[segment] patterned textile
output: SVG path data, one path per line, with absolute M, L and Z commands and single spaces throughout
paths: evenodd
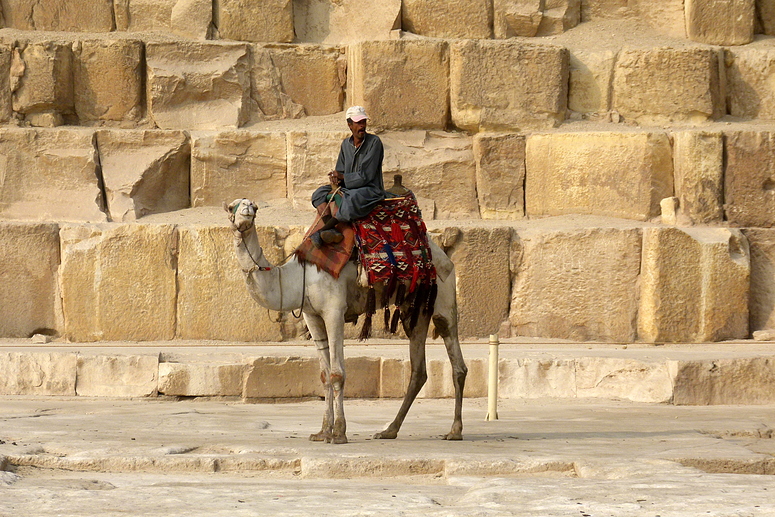
M 338 278 L 343 268 L 351 258 L 356 238 L 351 224 L 341 223 L 335 227 L 345 236 L 343 240 L 336 244 L 328 244 L 319 249 L 314 246 L 308 237 L 313 233 L 319 230 L 324 224 L 321 217 L 317 217 L 317 223 L 308 230 L 302 243 L 295 253 L 300 262 L 305 261 L 314 264 L 320 269 L 331 274 L 334 278 Z M 322 215 L 327 209 L 329 203 L 324 203 L 318 207 L 318 212 Z M 337 211 L 336 203 L 330 203 L 331 210 L 334 216 Z

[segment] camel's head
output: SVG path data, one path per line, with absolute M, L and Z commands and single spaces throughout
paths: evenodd
M 257 209 L 257 205 L 253 202 L 244 198 L 242 199 L 236 199 L 227 205 L 224 202 L 224 208 L 229 214 L 229 219 L 236 230 L 243 232 L 249 229 L 253 226 Z

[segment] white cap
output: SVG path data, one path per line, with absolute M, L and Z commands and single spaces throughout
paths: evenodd
M 346 115 L 346 119 L 352 120 L 354 122 L 358 122 L 369 118 L 366 112 L 364 107 L 360 106 L 352 106 L 347 110 Z

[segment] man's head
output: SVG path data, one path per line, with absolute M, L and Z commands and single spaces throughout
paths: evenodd
M 346 115 L 347 123 L 354 137 L 358 140 L 362 140 L 365 136 L 367 124 L 368 116 L 362 106 L 352 106 L 347 110 Z

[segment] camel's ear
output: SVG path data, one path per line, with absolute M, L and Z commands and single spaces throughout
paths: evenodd
M 242 200 L 243 199 L 235 199 L 235 200 L 228 204 L 228 205 L 224 202 L 222 203 L 224 210 L 232 214 L 235 208 Z
M 257 212 L 258 208 L 257 204 L 255 202 L 251 201 L 251 205 L 255 213 Z

